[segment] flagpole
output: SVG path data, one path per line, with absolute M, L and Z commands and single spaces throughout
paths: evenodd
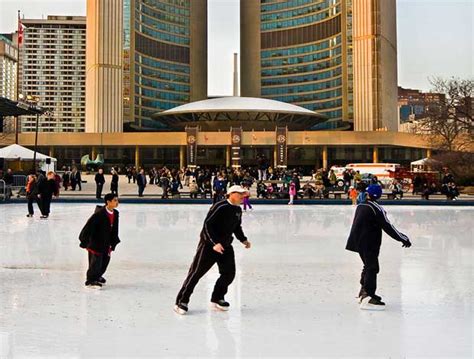
M 18 18 L 17 39 L 17 43 L 18 47 L 17 52 L 17 63 L 16 84 L 16 100 L 19 101 L 19 93 L 20 95 L 19 89 L 20 85 L 19 81 L 20 59 L 20 26 L 22 26 L 20 20 L 20 10 L 18 10 Z M 19 116 L 16 116 L 15 127 L 15 143 L 18 144 L 19 131 L 20 121 Z

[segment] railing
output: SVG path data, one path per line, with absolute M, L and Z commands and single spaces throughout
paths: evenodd
M 10 188 L 11 193 L 9 194 L 13 195 L 13 190 L 18 190 L 17 197 L 19 197 L 22 195 L 26 195 L 27 176 L 23 175 L 13 175 L 13 183 Z M 7 190 L 8 192 L 8 187 Z
M 6 201 L 6 185 L 4 180 L 0 180 L 0 196 L 2 196 L 3 200 Z

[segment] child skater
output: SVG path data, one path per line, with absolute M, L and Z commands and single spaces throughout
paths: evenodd
M 249 185 L 247 184 L 241 186 L 247 191 L 244 195 L 243 202 L 243 210 L 246 211 L 248 206 L 249 210 L 252 210 L 253 207 L 252 206 L 250 203 L 250 192 Z
M 396 240 L 402 242 L 404 247 L 410 247 L 411 243 L 408 237 L 404 234 L 398 231 L 389 221 L 385 211 L 376 201 L 381 197 L 382 191 L 380 185 L 370 185 L 366 190 L 367 195 L 364 202 L 362 202 L 357 206 L 350 234 L 347 242 L 346 249 L 354 252 L 358 252 L 363 263 L 363 269 L 361 274 L 359 298 L 360 308 L 367 310 L 384 310 L 385 304 L 380 296 L 376 295 L 376 279 L 379 268 L 378 258 L 381 244 L 382 234 L 382 230 Z
M 80 242 L 80 247 L 87 249 L 89 262 L 89 267 L 86 275 L 87 279 L 85 283 L 86 287 L 98 289 L 107 282 L 103 276 L 110 261 L 111 251 L 114 251 L 120 240 L 118 236 L 119 224 L 119 213 L 116 209 L 118 205 L 118 199 L 116 193 L 109 193 L 104 196 L 105 204 L 103 207 L 97 206 L 96 212 L 91 216 L 82 230 L 79 236 Z

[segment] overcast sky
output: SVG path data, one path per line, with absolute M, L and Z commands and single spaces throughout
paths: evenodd
M 397 0 L 398 52 L 399 82 L 400 86 L 429 90 L 428 76 L 449 76 L 471 77 L 474 72 L 473 57 L 473 48 L 474 30 L 473 26 L 474 10 L 474 0 Z M 232 91 L 232 54 L 239 51 L 239 0 L 208 0 L 209 8 L 209 61 L 209 95 L 230 95 Z M 21 10 L 26 18 L 40 18 L 47 15 L 85 15 L 85 0 L 0 0 L 0 32 L 13 32 L 16 28 L 17 9 Z

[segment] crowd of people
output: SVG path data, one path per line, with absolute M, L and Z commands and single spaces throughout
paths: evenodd
M 344 195 L 355 204 L 359 195 L 371 184 L 378 184 L 385 188 L 385 193 L 396 199 L 402 199 L 406 190 L 402 181 L 395 179 L 383 185 L 375 176 L 364 174 L 352 169 L 347 169 L 339 176 L 332 170 L 322 169 L 314 170 L 303 180 L 302 172 L 300 168 L 290 169 L 268 167 L 262 159 L 261 164 L 255 167 L 242 168 L 216 167 L 188 167 L 182 168 L 152 167 L 147 170 L 130 166 L 121 169 L 113 167 L 110 172 L 110 189 L 106 190 L 106 179 L 104 170 L 100 167 L 94 177 L 96 187 L 96 198 L 101 199 L 104 190 L 118 196 L 120 176 L 124 176 L 127 183 L 137 184 L 138 197 L 143 197 L 148 185 L 161 187 L 161 199 L 186 197 L 193 198 L 212 198 L 214 204 L 224 198 L 227 188 L 233 185 L 240 185 L 249 190 L 255 188 L 257 198 L 268 199 L 288 199 L 291 206 L 296 199 L 319 199 L 328 198 L 332 192 Z M 445 195 L 448 200 L 456 200 L 460 195 L 452 174 L 446 173 L 439 184 L 432 182 L 418 175 L 414 177 L 411 190 L 413 195 L 420 194 L 422 198 L 428 200 L 431 195 L 438 193 Z M 63 167 L 61 176 L 52 172 L 56 185 L 52 193 L 58 196 L 60 190 L 82 191 L 82 173 L 75 165 L 71 167 Z M 8 199 L 12 195 L 13 171 L 9 169 L 4 173 L 0 173 L 0 178 L 4 180 L 6 187 L 5 195 Z M 32 214 L 32 203 L 41 203 L 35 194 L 36 190 L 28 191 L 29 187 L 36 187 L 26 185 L 26 190 L 29 206 L 29 214 Z M 41 173 L 29 176 L 27 181 L 39 182 L 43 178 L 47 178 L 49 174 Z M 249 196 L 244 201 L 244 209 L 252 209 Z M 48 208 L 46 204 L 43 216 L 48 216 Z M 50 196 L 43 194 L 44 199 Z M 48 203 L 47 198 L 44 203 Z

